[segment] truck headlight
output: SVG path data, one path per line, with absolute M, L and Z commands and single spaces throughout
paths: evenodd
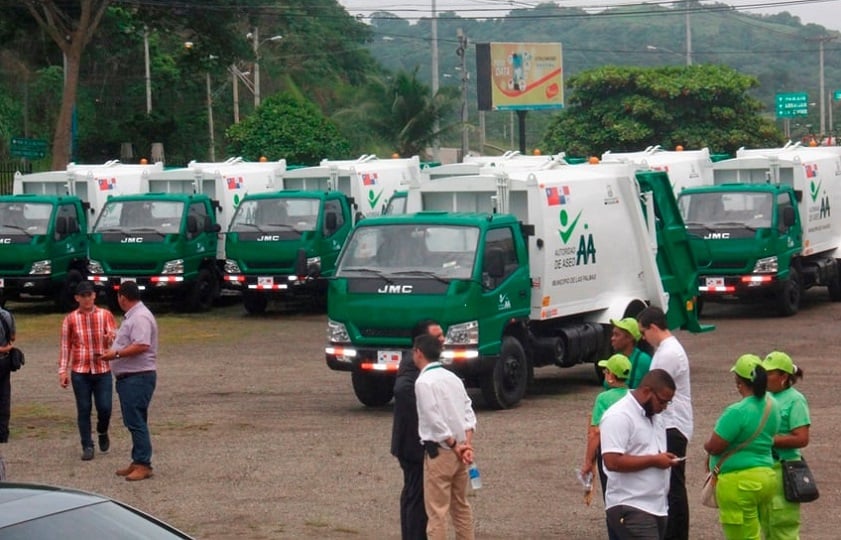
M 176 259 L 164 263 L 161 273 L 164 274 L 184 274 L 184 259 Z
M 87 266 L 88 272 L 93 275 L 94 274 L 104 274 L 104 269 L 102 265 L 99 261 L 95 260 L 90 260 Z
M 316 275 L 320 273 L 321 269 L 321 256 L 311 257 L 307 258 L 306 262 L 307 270 L 308 274 L 312 275 Z
M 51 260 L 43 260 L 41 261 L 37 261 L 33 263 L 29 272 L 30 275 L 48 275 L 52 273 L 51 266 Z
M 236 260 L 230 259 L 226 259 L 224 266 L 224 272 L 228 274 L 238 274 L 242 272 Z
M 479 326 L 478 321 L 471 321 L 460 324 L 453 325 L 448 328 L 445 340 L 445 345 L 452 346 L 478 345 L 479 339 Z
M 327 340 L 331 343 L 350 343 L 350 337 L 345 325 L 342 323 L 328 319 L 327 334 Z
M 772 256 L 759 259 L 756 263 L 751 273 L 778 273 L 778 260 L 777 256 Z

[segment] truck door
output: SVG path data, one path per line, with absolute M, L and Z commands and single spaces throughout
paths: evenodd
M 776 231 L 777 235 L 776 244 L 776 251 L 779 255 L 778 264 L 779 262 L 780 273 L 786 271 L 790 264 L 791 258 L 801 247 L 802 241 L 802 222 L 800 217 L 798 217 L 796 202 L 791 199 L 792 195 L 789 191 L 777 194 L 776 207 Z M 785 213 L 790 213 L 794 215 L 794 224 L 787 225 L 784 220 Z
M 336 199 L 324 201 L 322 229 L 323 232 L 322 245 L 319 251 L 321 258 L 321 269 L 331 276 L 335 267 L 336 260 L 349 231 L 349 228 L 344 225 L 350 221 L 350 210 L 344 208 L 340 201 Z M 330 215 L 335 216 L 335 224 L 333 219 Z M 331 228 L 327 225 L 335 225 Z
M 477 312 L 480 316 L 483 326 L 480 330 L 481 345 L 488 344 L 482 336 L 494 341 L 501 339 L 504 327 L 512 317 L 519 317 L 529 313 L 530 295 L 530 281 L 526 261 L 519 260 L 514 231 L 511 227 L 503 227 L 488 230 L 484 239 L 481 278 L 483 286 L 482 304 Z M 502 263 L 501 268 L 498 268 L 500 258 Z

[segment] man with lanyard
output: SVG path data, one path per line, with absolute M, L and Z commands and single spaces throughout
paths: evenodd
M 620 320 L 611 320 L 612 330 L 610 341 L 614 352 L 624 354 L 631 362 L 631 371 L 627 381 L 628 387 L 632 389 L 637 387 L 645 374 L 649 371 L 652 359 L 650 355 L 639 347 L 639 343 L 642 337 L 637 320 L 632 317 L 628 317 Z
M 59 380 L 61 388 L 67 388 L 71 382 L 76 402 L 77 420 L 82 449 L 82 460 L 93 460 L 94 449 L 91 431 L 91 419 L 92 401 L 96 408 L 99 451 L 106 453 L 111 445 L 108 432 L 112 410 L 112 379 L 110 364 L 99 357 L 111 344 L 116 331 L 116 322 L 111 312 L 95 305 L 96 296 L 92 282 L 82 280 L 75 290 L 75 298 L 79 306 L 64 318 L 61 330 L 59 369 Z
M 151 463 L 152 451 L 151 440 L 147 422 L 148 410 L 156 385 L 156 362 L 158 343 L 158 328 L 155 318 L 140 299 L 139 288 L 135 282 L 128 281 L 121 284 L 117 298 L 120 307 L 125 313 L 125 318 L 118 331 L 112 348 L 104 353 L 101 358 L 110 362 L 116 381 L 116 388 L 120 401 L 124 424 L 131 434 L 132 440 L 132 461 L 130 465 L 115 472 L 119 476 L 123 476 L 129 481 L 143 480 L 153 475 Z
M 650 368 L 665 370 L 673 378 L 676 388 L 672 405 L 662 414 L 667 431 L 667 450 L 680 458 L 685 458 L 687 446 L 693 432 L 693 414 L 691 398 L 690 373 L 689 361 L 686 352 L 675 336 L 668 329 L 665 313 L 659 307 L 651 306 L 642 311 L 638 316 L 639 327 L 643 336 L 649 344 L 656 348 Z M 689 540 L 689 508 L 686 490 L 685 461 L 681 461 L 671 468 L 668 501 L 668 522 L 665 540 Z
M 430 540 L 443 540 L 447 538 L 447 516 L 451 514 L 457 540 L 474 540 L 474 530 L 472 510 L 466 498 L 468 479 L 468 466 L 474 459 L 472 440 L 476 422 L 471 402 L 460 379 L 439 362 L 441 346 L 437 338 L 429 335 L 420 335 L 414 341 L 413 359 L 420 372 L 415 385 L 418 412 L 419 434 L 426 450 L 424 461 L 424 500 L 428 518 L 427 535 Z

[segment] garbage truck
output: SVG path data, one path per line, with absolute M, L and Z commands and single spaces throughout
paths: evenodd
M 706 302 L 767 302 L 773 304 L 780 316 L 790 316 L 799 312 L 803 290 L 825 286 L 832 301 L 841 301 L 841 250 L 841 219 L 833 216 L 831 209 L 841 207 L 841 156 L 837 148 L 817 147 L 813 148 L 788 145 L 783 148 L 739 150 L 734 158 L 714 163 L 714 185 L 687 189 L 680 193 L 679 204 L 683 218 L 692 237 L 692 245 L 699 264 L 700 307 Z
M 148 174 L 162 169 L 162 164 L 146 165 L 126 165 L 114 160 L 103 164 L 70 164 L 64 171 L 51 171 L 24 175 L 17 172 L 13 184 L 13 195 L 0 197 L 0 298 L 0 304 L 7 299 L 19 299 L 23 296 L 34 299 L 51 298 L 61 312 L 76 308 L 74 293 L 77 284 L 86 278 L 88 257 L 88 224 L 93 214 L 100 209 L 109 195 L 125 193 L 135 193 L 146 189 Z
M 258 314 L 265 312 L 270 300 L 304 303 L 323 309 L 328 280 L 333 275 L 336 259 L 354 223 L 368 216 L 380 214 L 385 204 L 398 188 L 420 179 L 419 158 L 380 160 L 373 156 L 363 156 L 357 160 L 341 161 L 323 160 L 319 166 L 287 170 L 283 177 L 283 190 L 246 196 L 237 209 L 226 235 L 224 277 L 226 286 L 241 291 L 247 313 Z
M 604 152 L 601 157 L 601 162 L 625 162 L 634 164 L 645 170 L 662 171 L 668 173 L 674 193 L 679 194 L 684 188 L 713 184 L 713 163 L 712 156 L 708 148 L 703 148 L 699 150 L 665 150 L 658 146 L 651 146 L 642 151 L 636 152 Z
M 479 387 L 488 406 L 502 410 L 519 404 L 537 367 L 552 365 L 566 367 L 607 357 L 611 319 L 634 316 L 650 304 L 666 310 L 670 327 L 702 331 L 695 315 L 694 301 L 697 290 L 696 266 L 667 175 L 662 172 L 638 172 L 630 164 L 572 165 L 558 164 L 545 170 L 506 172 L 457 177 L 410 186 L 407 214 L 372 217 L 357 224 L 342 250 L 333 279 L 329 280 L 326 362 L 330 369 L 349 372 L 356 398 L 366 406 L 382 406 L 391 400 L 394 379 L 401 357 L 411 349 L 410 330 L 420 319 L 433 318 L 446 330 L 442 362 L 472 386 Z

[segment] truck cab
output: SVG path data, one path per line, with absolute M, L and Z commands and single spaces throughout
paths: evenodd
M 220 274 L 216 259 L 218 235 L 221 228 L 216 222 L 214 202 L 206 195 L 153 193 L 112 197 L 108 200 L 93 226 L 90 237 L 89 279 L 99 288 L 104 288 L 113 306 L 116 299 L 116 291 L 124 280 L 136 281 L 147 297 L 166 296 L 174 299 L 177 306 L 190 311 L 208 310 L 219 293 Z
M 246 195 L 238 205 L 226 235 L 225 285 L 241 292 L 247 313 L 258 314 L 265 312 L 270 299 L 311 299 L 322 305 L 325 300 L 326 282 L 333 274 L 337 257 L 353 225 L 353 201 L 341 192 L 286 190 Z

